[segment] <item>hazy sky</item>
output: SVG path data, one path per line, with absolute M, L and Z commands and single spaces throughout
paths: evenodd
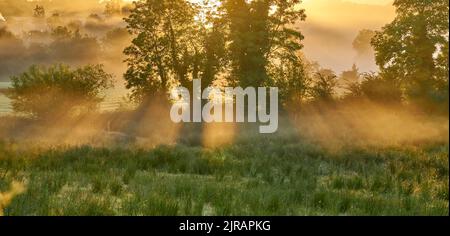
M 378 5 L 385 5 L 390 4 L 394 1 L 392 0 L 343 0 L 341 1 L 348 2 L 363 4 Z M 304 3 L 308 3 L 321 2 L 332 2 L 336 0 L 303 0 Z
M 384 5 L 392 3 L 393 0 L 348 0 L 346 1 L 352 2 L 366 4 L 380 5 Z M 313 0 L 309 0 L 311 1 Z
M 356 63 L 362 71 L 367 71 L 376 70 L 376 68 L 373 57 L 364 59 L 356 57 L 356 53 L 352 47 L 353 40 L 361 29 L 368 29 L 377 30 L 386 24 L 392 21 L 395 16 L 395 9 L 391 6 L 392 0 L 305 0 L 302 5 L 306 10 L 308 16 L 307 21 L 301 24 L 300 29 L 305 36 L 304 46 L 305 44 L 304 52 L 309 59 L 319 62 L 323 67 L 330 68 L 338 72 L 351 68 L 352 64 Z

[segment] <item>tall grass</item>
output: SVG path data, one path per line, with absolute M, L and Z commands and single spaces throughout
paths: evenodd
M 27 192 L 15 197 L 4 209 L 4 215 L 228 215 L 449 215 L 449 180 L 448 143 L 427 143 L 380 147 L 372 146 L 351 146 L 334 149 L 325 148 L 320 144 L 306 141 L 298 137 L 283 135 L 279 136 L 243 138 L 230 145 L 213 148 L 192 147 L 181 145 L 164 145 L 149 149 L 130 147 L 107 148 L 84 146 L 32 147 L 23 148 L 11 142 L 0 142 L 0 192 L 6 189 L 12 180 L 27 181 Z
M 4 193 L 0 192 L 0 216 L 4 216 L 4 208 L 6 208 L 12 201 L 16 196 L 21 194 L 25 191 L 25 187 L 23 183 L 21 183 L 13 181 L 11 185 L 11 189 L 9 191 L 5 192 Z

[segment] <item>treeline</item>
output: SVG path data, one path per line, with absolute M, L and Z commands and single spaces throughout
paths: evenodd
M 448 112 L 448 16 L 449 4 L 447 0 L 427 1 L 395 0 L 394 5 L 397 10 L 397 16 L 394 21 L 375 33 L 371 41 L 376 53 L 376 60 L 380 69 L 380 73 L 359 74 L 356 67 L 338 76 L 334 72 L 312 65 L 301 55 L 303 34 L 295 25 L 306 18 L 305 10 L 299 8 L 299 0 L 262 0 L 249 2 L 244 0 L 222 0 L 218 6 L 212 8 L 182 0 L 148 0 L 137 2 L 127 19 L 128 29 L 134 36 L 133 44 L 126 49 L 128 68 L 125 78 L 134 98 L 138 100 L 150 97 L 156 93 L 166 93 L 171 85 L 179 84 L 189 88 L 189 82 L 194 78 L 201 78 L 205 87 L 217 83 L 244 87 L 275 86 L 280 88 L 283 103 L 288 107 L 297 106 L 308 101 L 334 101 L 338 95 L 347 99 L 364 98 L 383 103 L 401 103 L 414 105 L 428 112 Z M 339 87 L 345 88 L 338 94 Z
M 36 6 L 42 10 L 40 16 L 50 16 L 56 12 L 71 14 L 76 13 L 94 11 L 98 13 L 100 12 L 111 13 L 125 12 L 129 11 L 131 4 L 120 0 L 101 1 L 97 0 L 83 0 L 79 1 L 65 0 L 41 0 L 37 1 L 21 0 L 0 0 L 0 11 L 4 17 L 8 18 L 11 17 L 25 17 L 36 16 Z
M 0 22 L 0 80 L 6 80 L 10 76 L 18 74 L 22 72 L 31 65 L 36 64 L 50 65 L 56 63 L 63 63 L 75 66 L 80 66 L 85 64 L 110 63 L 120 64 L 123 57 L 123 49 L 130 43 L 131 39 L 130 35 L 124 27 L 121 18 L 126 15 L 109 15 L 108 10 L 108 4 L 106 4 L 104 13 L 99 14 L 91 13 L 84 19 L 79 16 L 73 16 L 59 12 L 49 13 L 43 5 L 37 5 L 30 11 L 34 12 L 32 17 L 27 18 L 27 27 L 23 28 L 21 33 L 13 33 L 13 30 L 17 31 L 16 18 L 7 18 L 7 22 Z
M 302 80 L 301 53 L 303 36 L 295 24 L 306 19 L 305 10 L 298 8 L 300 1 L 296 0 L 257 1 L 233 0 L 222 1 L 216 6 L 197 4 L 182 0 L 173 0 L 163 1 L 149 0 L 137 2 L 129 17 L 125 20 L 128 24 L 128 29 L 135 37 L 131 46 L 126 49 L 125 53 L 128 57 L 128 69 L 125 76 L 134 98 L 141 99 L 156 92 L 166 92 L 174 84 L 179 84 L 189 88 L 192 78 L 202 78 L 203 88 L 219 81 L 225 82 L 230 85 L 251 86 L 276 86 L 282 80 Z
M 359 73 L 357 66 L 339 75 L 307 60 L 302 53 L 304 35 L 297 26 L 300 21 L 306 20 L 306 11 L 299 8 L 300 0 L 222 0 L 215 6 L 207 2 L 195 3 L 184 0 L 147 0 L 135 2 L 125 20 L 128 32 L 134 38 L 124 51 L 127 68 L 124 77 L 133 100 L 144 103 L 162 95 L 168 97 L 169 90 L 174 86 L 181 85 L 190 89 L 192 79 L 202 79 L 202 88 L 213 85 L 251 87 L 279 87 L 281 102 L 285 109 L 300 113 L 304 104 L 318 103 L 327 104 L 338 102 L 367 100 L 385 105 L 408 105 L 428 113 L 448 113 L 449 92 L 448 85 L 448 18 L 449 2 L 444 0 L 425 2 L 417 0 L 396 0 L 397 18 L 378 32 L 362 32 L 353 45 L 358 47 L 370 37 L 380 71 L 376 73 Z M 53 30 L 54 44 L 74 54 L 83 50 L 87 57 L 94 58 L 97 47 L 93 46 L 91 51 L 75 46 L 81 42 L 91 42 L 76 31 L 71 31 L 64 27 L 58 27 Z M 33 69 L 13 79 L 16 92 L 31 78 L 40 79 Z M 49 70 L 44 68 L 36 69 L 44 76 L 49 76 Z M 109 33 L 112 38 L 122 34 L 123 30 Z M 57 54 L 50 57 L 64 62 Z M 25 93 L 13 99 L 25 99 Z M 74 40 L 61 41 L 57 38 Z M 86 88 L 87 94 L 93 89 Z M 103 70 L 99 70 L 97 74 L 103 74 Z M 105 77 L 92 77 L 101 80 Z M 51 87 L 51 82 L 44 85 Z

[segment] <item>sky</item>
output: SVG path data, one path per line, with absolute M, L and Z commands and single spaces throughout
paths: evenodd
M 392 0 L 348 0 L 348 2 L 351 2 L 364 4 L 381 5 L 386 5 L 392 3 Z
M 395 16 L 395 10 L 390 0 L 307 0 L 302 3 L 302 7 L 306 9 L 307 20 L 300 25 L 300 29 L 305 36 L 304 45 L 304 54 L 311 60 L 319 62 L 323 67 L 332 69 L 338 73 L 351 68 L 354 62 L 363 72 L 374 71 L 377 69 L 374 60 L 374 56 L 367 58 L 358 58 L 355 50 L 353 50 L 352 43 L 360 30 L 365 29 L 378 30 L 393 20 Z
M 343 0 L 341 1 L 354 3 L 361 4 L 379 5 L 385 5 L 390 4 L 394 1 L 392 0 Z M 335 2 L 335 0 L 303 0 L 304 3 L 306 3 L 310 4 L 316 2 Z M 131 1 L 133 0 L 129 0 Z

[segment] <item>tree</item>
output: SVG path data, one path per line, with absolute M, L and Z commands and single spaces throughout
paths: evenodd
M 448 101 L 448 86 L 442 86 L 442 84 L 448 84 L 448 66 L 449 0 L 397 0 L 393 2 L 396 8 L 397 16 L 394 21 L 384 27 L 381 31 L 377 32 L 372 42 L 376 52 L 376 61 L 379 66 L 383 76 L 399 80 L 407 92 L 407 97 L 414 103 L 425 108 L 437 102 Z
M 194 63 L 197 65 L 201 63 L 201 68 L 199 68 L 201 71 L 202 87 L 204 88 L 212 84 L 217 78 L 217 74 L 224 72 L 227 65 L 228 64 L 226 56 L 226 42 L 224 38 L 225 31 L 225 27 L 222 23 L 222 19 L 218 18 L 211 18 L 210 20 L 212 24 L 211 28 L 203 28 L 202 33 L 202 44 L 203 46 L 202 53 L 197 53 L 196 59 L 202 61 Z M 193 76 L 194 78 L 198 78 L 198 72 L 194 71 Z
M 343 71 L 340 76 L 339 79 L 338 85 L 340 88 L 344 88 L 352 85 L 357 84 L 360 82 L 360 78 L 361 76 L 358 68 L 355 63 L 354 65 L 353 63 L 352 69 L 347 71 Z
M 105 12 L 104 10 L 105 15 L 109 16 L 120 15 L 122 12 L 121 5 L 121 1 L 119 0 L 111 0 L 107 2 L 105 6 Z
M 373 56 L 373 48 L 371 44 L 372 40 L 372 38 L 376 35 L 375 31 L 367 29 L 362 29 L 364 30 L 359 31 L 358 35 L 357 35 L 352 44 L 354 49 L 355 49 L 359 57 L 362 57 Z
M 193 3 L 183 0 L 147 0 L 143 1 L 134 2 L 135 6 L 126 20 L 129 32 L 135 37 L 131 45 L 124 51 L 127 56 L 127 61 L 128 69 L 124 76 L 127 81 L 127 87 L 133 89 L 133 98 L 140 99 L 150 94 L 159 93 L 166 93 L 171 85 L 177 83 L 187 87 L 188 85 L 190 72 L 196 71 L 193 69 L 198 67 L 195 59 L 199 52 L 199 34 L 198 23 L 195 19 L 198 11 Z
M 157 92 L 166 92 L 171 85 L 179 84 L 190 89 L 190 81 L 194 78 L 202 78 L 202 88 L 211 85 L 222 74 L 227 78 L 230 85 L 238 85 L 243 87 L 254 86 L 274 85 L 278 79 L 284 79 L 275 76 L 282 70 L 298 78 L 301 59 L 298 55 L 302 46 L 301 41 L 304 37 L 293 25 L 306 17 L 304 10 L 296 8 L 300 0 L 258 0 L 249 2 L 244 0 L 223 0 L 221 6 L 215 9 L 208 9 L 207 4 L 193 4 L 185 0 L 167 0 L 161 1 L 147 0 L 136 3 L 126 21 L 130 32 L 134 37 L 133 44 L 124 51 L 127 56 L 128 69 L 125 76 L 129 88 L 133 88 L 133 93 L 137 98 Z
M 102 50 L 98 41 L 97 38 L 90 36 L 86 35 L 82 35 L 78 29 L 71 31 L 68 27 L 64 26 L 58 26 L 52 30 L 51 34 L 53 41 L 49 45 L 49 50 L 48 50 L 51 60 L 55 62 L 61 62 L 70 64 L 81 65 L 87 63 L 93 63 L 97 62 L 102 54 Z
M 310 76 L 308 71 L 309 63 L 301 52 L 303 46 L 302 42 L 304 37 L 300 31 L 296 26 L 301 21 L 307 20 L 306 19 L 305 9 L 298 8 L 301 1 L 297 0 L 277 0 L 275 1 L 271 1 L 269 16 L 269 48 L 266 56 L 269 63 L 269 75 L 273 76 L 271 71 L 274 69 L 275 71 L 286 66 L 290 74 L 306 76 L 301 80 L 307 80 L 306 77 Z M 281 79 L 274 77 L 273 79 L 274 80 Z M 299 79 L 297 76 L 297 78 L 291 77 L 293 79 Z M 297 70 L 296 72 L 291 70 Z M 298 68 L 300 66 L 303 68 Z
M 360 76 L 362 77 L 361 82 L 356 82 L 348 84 L 346 98 L 361 99 L 367 99 L 373 102 L 379 103 L 385 105 L 396 105 L 401 104 L 402 100 L 402 92 L 400 84 L 398 80 L 392 79 L 387 78 L 375 73 L 365 73 Z
M 102 41 L 104 46 L 104 50 L 105 56 L 107 59 L 116 60 L 118 56 L 125 57 L 122 53 L 125 48 L 130 44 L 131 40 L 131 36 L 128 31 L 124 28 L 115 28 L 115 29 L 108 31 Z
M 312 86 L 311 89 L 311 95 L 314 99 L 316 101 L 325 102 L 329 102 L 334 100 L 334 96 L 336 91 L 337 84 L 338 82 L 337 77 L 334 72 L 328 69 L 322 69 L 316 73 L 314 77 L 314 81 Z
M 28 52 L 24 42 L 5 27 L 0 27 L 0 81 L 3 79 L 7 79 L 10 75 L 14 74 L 19 71 L 25 69 L 24 64 L 26 64 L 27 52 Z
M 299 0 L 259 0 L 250 2 L 243 0 L 225 0 L 224 5 L 226 13 L 226 19 L 229 25 L 230 56 L 232 67 L 232 82 L 243 87 L 251 86 L 255 87 L 272 84 L 269 68 L 275 71 L 285 70 L 281 61 L 289 60 L 293 64 L 298 64 L 300 61 L 296 54 L 302 47 L 301 41 L 304 37 L 298 30 L 292 27 L 299 21 L 305 20 L 306 16 L 303 9 L 298 9 Z
M 301 60 L 292 60 L 286 59 L 281 61 L 279 66 L 273 68 L 271 75 L 275 81 L 275 85 L 279 88 L 281 101 L 285 104 L 282 104 L 291 111 L 296 112 L 300 110 L 301 106 L 309 97 L 309 92 L 312 82 L 312 72 L 308 70 L 308 61 L 302 54 L 297 57 Z
M 104 71 L 102 65 L 90 65 L 74 69 L 68 66 L 59 64 L 48 67 L 38 66 L 32 66 L 25 72 L 17 76 L 11 77 L 12 87 L 6 94 L 12 101 L 12 105 L 15 112 L 27 114 L 37 118 L 46 119 L 69 115 L 75 112 L 81 112 L 90 111 L 97 108 L 98 103 L 102 101 L 101 92 L 112 86 L 112 76 Z
M 35 9 L 34 7 L 34 11 L 33 13 L 34 17 L 40 18 L 44 18 L 45 16 L 45 9 L 44 7 L 40 5 L 36 5 Z
M 268 19 L 269 5 L 267 1 L 255 1 L 248 3 L 244 0 L 227 0 L 225 4 L 229 26 L 230 54 L 232 62 L 232 82 L 240 85 L 244 87 L 252 86 L 256 87 L 268 79 L 266 70 L 267 60 L 265 56 L 269 49 L 269 42 Z

